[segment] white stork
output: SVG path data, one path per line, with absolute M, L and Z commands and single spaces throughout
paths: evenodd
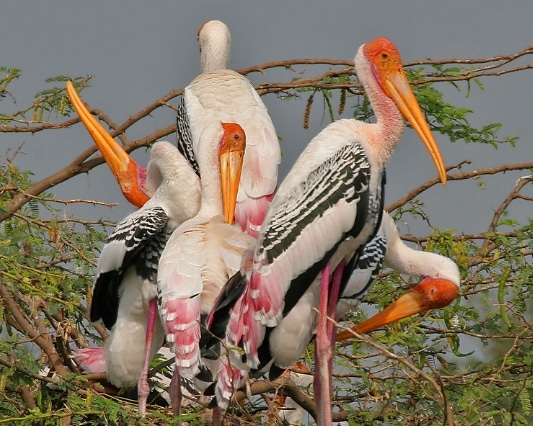
M 105 371 L 110 382 L 117 387 L 133 387 L 138 384 L 140 414 L 145 415 L 148 392 L 147 374 L 149 363 L 164 342 L 164 333 L 161 322 L 156 314 L 156 280 L 159 257 L 172 231 L 179 225 L 196 214 L 200 205 L 200 185 L 199 178 L 175 146 L 167 142 L 158 142 L 153 145 L 145 179 L 137 179 L 136 174 L 120 173 L 129 167 L 134 170 L 140 170 L 133 161 L 90 114 L 78 96 L 72 84 L 68 81 L 67 88 L 73 105 L 110 167 L 130 201 L 140 203 L 144 197 L 152 196 L 139 210 L 129 215 L 119 223 L 103 248 L 98 261 L 90 311 L 90 320 L 94 322 L 101 320 L 111 332 L 103 347 L 77 350 L 77 359 L 85 370 L 96 372 Z M 145 187 L 138 186 L 144 182 Z
M 315 380 L 317 399 L 324 400 L 319 404 L 318 424 L 331 424 L 329 397 L 331 376 L 326 370 L 331 361 L 333 336 L 322 336 L 321 321 L 325 324 L 325 315 L 334 316 L 340 283 L 349 277 L 349 272 L 341 278 L 344 266 L 352 268 L 359 254 L 358 250 L 366 244 L 377 231 L 382 211 L 385 166 L 403 132 L 405 125 L 402 115 L 412 124 L 432 156 L 442 182 L 446 182 L 446 172 L 439 150 L 406 78 L 397 48 L 387 39 L 379 38 L 360 47 L 355 59 L 355 69 L 374 109 L 377 123 L 370 124 L 351 119 L 339 120 L 331 124 L 310 142 L 278 189 L 262 226 L 255 250 L 244 257 L 240 272 L 229 281 L 228 288 L 243 290 L 232 309 L 224 342 L 229 351 L 223 358 L 223 364 L 215 390 L 216 402 L 223 408 L 227 406 L 234 390 L 249 370 L 265 368 L 265 361 L 271 363 L 283 357 L 292 358 L 285 353 L 284 337 L 273 332 L 315 280 L 322 281 L 322 296 L 331 291 L 330 300 L 323 296 L 319 306 L 329 305 L 328 309 L 321 308 L 319 318 L 317 359 Z M 333 271 L 333 285 L 329 288 L 329 270 Z
M 193 379 L 203 368 L 199 345 L 202 324 L 210 310 L 221 289 L 230 277 L 239 269 L 243 252 L 254 242 L 253 238 L 242 231 L 239 225 L 233 224 L 236 200 L 246 143 L 246 138 L 242 128 L 236 123 L 223 123 L 222 127 L 216 123 L 207 126 L 200 137 L 195 154 L 201 173 L 201 206 L 196 216 L 179 226 L 169 239 L 159 261 L 158 280 L 158 301 L 167 339 L 171 344 L 176 358 L 174 390 L 179 390 L 179 377 Z M 179 394 L 174 402 L 174 412 L 179 413 Z
M 277 184 L 278 167 L 281 157 L 279 143 L 275 129 L 262 100 L 248 80 L 237 72 L 227 69 L 231 45 L 231 37 L 228 27 L 222 22 L 213 20 L 205 23 L 198 31 L 201 61 L 201 73 L 185 89 L 178 109 L 177 122 L 178 147 L 194 167 L 197 173 L 201 173 L 196 163 L 194 153 L 201 133 L 206 126 L 215 121 L 239 123 L 245 131 L 247 143 L 235 215 L 236 222 L 252 236 L 256 236 L 263 221 Z

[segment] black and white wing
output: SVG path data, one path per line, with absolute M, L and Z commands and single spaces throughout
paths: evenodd
M 148 280 L 156 284 L 158 260 L 168 238 L 166 227 L 168 220 L 167 211 L 160 206 L 151 208 L 145 208 L 133 213 L 120 222 L 109 238 L 107 243 L 103 248 L 98 263 L 90 311 L 90 318 L 93 322 L 102 320 L 107 328 L 111 329 L 116 322 L 119 300 L 119 287 L 125 284 L 123 279 L 126 271 L 131 267 L 135 268 L 136 275 L 141 279 Z
M 193 149 L 193 139 L 190 126 L 190 122 L 186 107 L 184 95 L 182 98 L 177 110 L 177 146 L 179 151 L 188 162 L 198 176 L 200 176 L 199 167 Z
M 387 248 L 387 241 L 385 236 L 380 232 L 368 243 L 364 247 L 359 258 L 357 259 L 352 273 L 342 293 L 337 310 L 338 315 L 342 317 L 348 309 L 356 305 L 363 296 L 368 290 L 371 285 L 378 275 L 383 265 Z

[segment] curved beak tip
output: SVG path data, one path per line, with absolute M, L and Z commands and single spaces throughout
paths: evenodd
M 139 169 L 142 169 L 137 164 L 111 136 L 91 114 L 84 104 L 76 91 L 72 82 L 67 81 L 66 86 L 69 98 L 81 121 L 93 139 L 120 186 L 123 193 L 127 200 L 139 208 L 148 201 L 148 197 L 144 192 L 138 179 Z
M 447 182 L 446 169 L 442 155 L 423 112 L 402 69 L 398 72 L 392 72 L 388 74 L 385 80 L 385 85 L 388 91 L 388 94 L 405 118 L 411 125 L 421 139 L 429 153 L 434 163 L 441 181 L 444 186 Z
M 413 288 L 394 302 L 375 315 L 354 327 L 353 330 L 361 334 L 367 333 L 382 327 L 391 323 L 430 309 L 435 309 L 442 308 L 448 305 L 455 299 L 459 292 L 458 285 L 448 280 L 440 278 L 425 278 L 422 282 Z M 354 336 L 350 331 L 345 331 L 337 334 L 337 341 L 344 340 Z

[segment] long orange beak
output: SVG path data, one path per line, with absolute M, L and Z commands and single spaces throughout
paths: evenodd
M 419 136 L 429 152 L 435 164 L 439 176 L 442 183 L 445 184 L 447 180 L 445 166 L 439 149 L 417 100 L 410 86 L 402 66 L 402 62 L 398 50 L 394 44 L 385 38 L 381 37 L 365 45 L 365 51 L 374 65 L 379 76 L 380 83 L 385 92 L 394 102 L 404 116 L 412 126 Z
M 241 174 L 246 144 L 246 137 L 244 131 L 241 126 L 235 123 L 222 123 L 224 130 L 224 134 L 220 143 L 219 158 L 220 163 L 221 183 L 224 213 L 227 219 L 230 224 L 234 223 L 235 217 L 235 209 Z
M 352 328 L 353 331 L 362 334 L 369 332 L 398 320 L 432 309 L 441 308 L 448 305 L 454 300 L 458 293 L 459 289 L 456 284 L 448 280 L 437 278 L 425 278 L 420 284 L 414 287 L 407 293 L 401 297 L 382 311 L 360 324 Z M 337 334 L 336 339 L 338 341 L 344 340 L 354 336 L 349 330 Z
M 107 132 L 100 124 L 90 113 L 85 106 L 76 91 L 72 83 L 68 80 L 67 85 L 67 92 L 73 106 L 101 153 L 115 177 L 124 195 L 129 202 L 138 207 L 142 207 L 149 199 L 142 187 L 146 177 L 146 170 L 135 162 L 124 150 Z

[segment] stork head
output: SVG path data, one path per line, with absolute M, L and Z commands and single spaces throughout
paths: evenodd
M 211 20 L 203 24 L 199 29 L 197 34 L 200 51 L 201 65 L 202 73 L 219 70 L 220 69 L 226 69 L 230 54 L 231 48 L 231 36 L 230 31 L 226 24 L 217 20 Z
M 222 195 L 223 201 L 224 214 L 230 224 L 234 223 L 235 217 L 235 209 L 246 144 L 246 136 L 244 131 L 240 125 L 235 123 L 222 123 L 224 133 L 219 143 L 219 153 Z
M 402 66 L 402 61 L 397 47 L 389 40 L 383 37 L 380 37 L 360 47 L 363 56 L 369 64 L 373 76 L 383 91 L 395 104 L 401 113 L 405 118 L 410 123 L 421 139 L 433 160 L 442 183 L 445 184 L 447 179 L 445 166 L 439 149 L 417 100 L 410 86 L 407 78 Z
M 374 316 L 353 328 L 353 330 L 361 334 L 367 333 L 383 326 L 407 317 L 432 309 L 442 308 L 450 304 L 456 297 L 459 291 L 459 286 L 455 283 L 446 279 L 426 277 L 422 280 L 420 284 L 412 288 L 409 292 L 402 296 L 396 301 Z M 337 335 L 337 342 L 354 336 L 350 331 L 345 331 Z
M 69 80 L 67 83 L 67 92 L 74 108 L 78 114 L 82 122 L 93 139 L 116 179 L 124 195 L 129 202 L 138 207 L 143 206 L 149 199 L 151 194 L 147 194 L 146 185 L 146 169 L 136 163 L 112 137 L 107 132 L 100 124 L 90 113 L 83 103 L 73 85 Z

